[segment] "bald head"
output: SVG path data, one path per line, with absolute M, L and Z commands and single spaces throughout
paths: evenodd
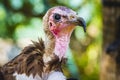
M 56 6 L 58 7 L 54 7 L 48 10 L 49 11 L 45 14 L 44 19 L 45 24 L 44 22 L 45 29 L 50 30 L 48 31 L 52 32 L 53 35 L 60 35 L 62 31 L 63 32 L 67 32 L 65 33 L 68 34 L 72 32 L 72 30 L 76 27 L 74 26 L 80 25 L 78 26 L 83 26 L 85 32 L 85 25 L 86 27 L 85 22 L 80 16 L 79 18 L 75 11 L 72 10 L 66 7 L 62 6 Z

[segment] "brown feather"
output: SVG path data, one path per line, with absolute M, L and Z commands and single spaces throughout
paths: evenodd
M 4 80 L 4 77 L 1 71 L 1 66 L 0 68 L 0 80 Z
M 64 59 L 60 62 L 59 63 L 59 59 L 58 57 L 54 55 L 54 56 L 50 62 L 48 62 L 48 68 L 47 66 L 45 72 L 43 69 L 45 66 L 43 60 L 43 54 L 45 54 L 45 49 L 44 42 L 40 39 L 39 38 L 39 42 L 37 42 L 31 41 L 34 43 L 28 46 L 23 49 L 20 55 L 19 55 L 9 62 L 2 67 L 1 70 L 2 75 L 4 75 L 4 79 L 7 80 L 15 80 L 15 77 L 13 75 L 16 71 L 19 75 L 20 74 L 26 73 L 27 76 L 30 76 L 31 73 L 33 76 L 33 77 L 37 74 L 42 77 L 43 72 L 44 73 L 48 73 L 53 70 L 58 71 L 62 71 L 61 64 L 62 66 L 63 62 L 67 61 Z
M 42 58 L 42 57 L 44 53 L 44 42 L 40 39 L 39 38 L 39 42 L 32 42 L 34 43 L 26 47 L 22 50 L 21 54 L 16 57 L 11 61 L 6 64 L 2 67 L 1 71 L 4 76 L 5 80 L 14 80 L 13 73 L 17 72 L 17 73 L 21 74 L 26 73 L 27 77 L 28 76 L 31 74 L 33 74 L 35 76 L 37 74 L 41 76 L 42 76 L 43 68 L 44 64 Z

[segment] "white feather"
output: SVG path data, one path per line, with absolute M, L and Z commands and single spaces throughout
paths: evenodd
M 12 75 L 17 77 L 15 77 L 16 79 L 17 80 L 43 80 L 39 77 L 41 76 L 36 75 L 33 79 L 33 75 L 28 76 L 25 74 L 19 74 L 16 72 Z
M 66 78 L 63 74 L 62 72 L 57 71 L 55 72 L 50 73 L 48 79 L 46 80 L 66 80 Z
M 16 72 L 12 75 L 17 77 L 15 77 L 16 79 L 17 80 L 66 80 L 66 78 L 63 74 L 62 72 L 56 71 L 52 71 L 49 75 L 44 77 L 44 79 L 39 76 L 38 73 L 33 79 L 33 75 L 28 76 L 25 74 L 19 74 Z

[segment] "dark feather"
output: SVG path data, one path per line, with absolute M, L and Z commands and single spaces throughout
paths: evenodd
M 4 77 L 1 71 L 1 66 L 0 68 L 0 80 L 4 80 Z
M 37 74 L 41 76 L 42 75 L 44 63 L 43 62 L 42 57 L 44 53 L 44 43 L 41 38 L 40 40 L 39 38 L 39 42 L 32 42 L 34 43 L 26 47 L 22 50 L 21 54 L 16 57 L 12 60 L 3 66 L 1 69 L 0 75 L 4 75 L 3 78 L 4 76 L 5 80 L 14 80 L 13 73 L 17 72 L 19 74 L 27 73 L 25 74 L 29 76 L 31 74 L 33 74 L 35 76 Z
M 79 80 L 74 78 L 68 78 L 70 79 L 66 79 L 69 80 Z

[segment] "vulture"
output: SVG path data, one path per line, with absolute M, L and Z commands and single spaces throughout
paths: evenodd
M 43 18 L 43 27 L 45 34 L 45 40 L 43 41 L 42 39 L 38 39 L 38 41 L 32 41 L 32 44 L 31 44 L 27 46 L 22 50 L 20 54 L 10 61 L 4 65 L 0 68 L 0 80 L 67 80 L 63 73 L 62 69 L 62 65 L 65 64 L 66 60 L 67 60 L 66 51 L 68 47 L 70 40 L 71 33 L 72 33 L 76 26 L 82 26 L 84 31 L 86 31 L 86 25 L 84 19 L 78 16 L 74 10 L 73 12 L 73 10 L 63 6 L 55 6 L 57 7 L 50 8 L 47 12 Z M 69 80 L 73 80 L 72 79 L 68 79 Z M 77 79 L 73 79 L 74 80 L 76 80 Z

